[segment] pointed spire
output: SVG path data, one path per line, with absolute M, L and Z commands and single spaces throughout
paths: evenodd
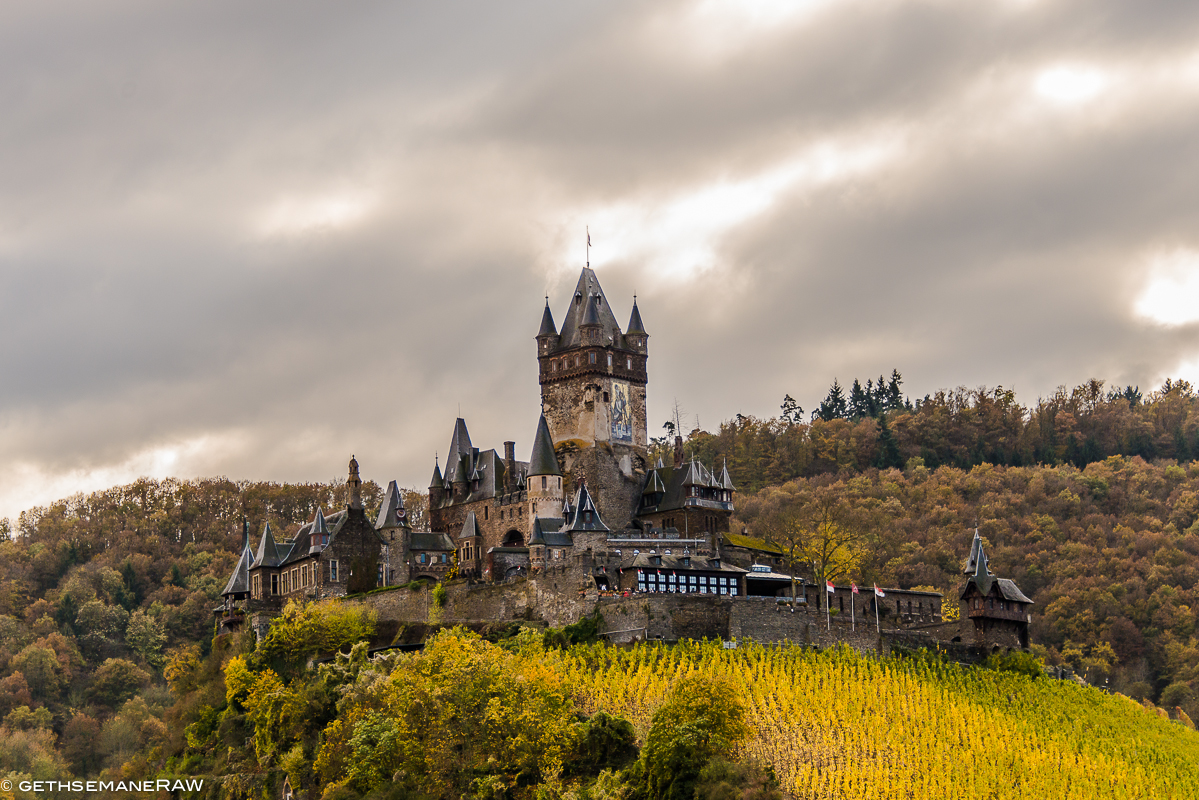
M 581 326 L 593 326 L 598 327 L 601 323 L 598 308 L 601 299 L 600 295 L 596 294 L 586 299 L 586 307 Z
M 406 512 L 404 507 L 402 493 L 396 481 L 392 480 L 388 485 L 374 526 L 376 530 L 392 527 L 401 527 L 406 525 Z
M 727 458 L 725 458 L 721 475 L 719 479 L 719 487 L 729 491 L 735 491 L 735 489 L 727 468 Z
M 577 493 L 574 512 L 574 517 L 570 525 L 565 529 L 569 532 L 586 531 L 610 531 L 603 521 L 589 493 L 585 482 L 581 482 Z
M 553 445 L 552 439 L 545 416 L 542 414 L 539 420 L 531 454 L 527 476 L 532 477 L 541 475 L 556 476 L 561 476 Z
M 654 469 L 664 469 L 664 465 L 660 452 L 654 465 Z
M 547 295 L 546 299 L 546 303 L 543 314 L 541 324 L 537 337 L 548 336 L 557 336 L 558 332 L 554 322 Z
M 540 545 L 546 545 L 546 542 L 539 517 L 535 514 L 533 522 L 532 531 L 528 544 L 529 546 Z
M 561 515 L 565 525 L 569 526 L 573 522 L 574 510 L 570 502 L 570 499 L 567 495 L 563 500 L 563 505 Z
M 477 537 L 481 535 L 477 520 L 475 513 L 471 510 L 467 515 L 459 536 L 460 539 Z
M 327 543 L 329 532 L 322 510 L 318 507 L 310 531 L 309 554 L 320 552 Z
M 250 530 L 247 516 L 243 516 L 243 550 L 248 550 L 250 547 Z
M 634 300 L 629 323 L 626 329 L 626 334 L 640 334 L 647 335 L 645 330 L 643 324 L 636 300 L 636 295 L 634 295 Z
M 261 566 L 270 567 L 278 566 L 281 560 L 271 527 L 268 520 L 264 527 L 252 566 L 256 568 Z
M 440 489 L 444 487 L 444 480 L 440 470 L 439 464 L 436 454 L 435 457 L 435 468 L 428 488 L 432 489 L 435 488 Z

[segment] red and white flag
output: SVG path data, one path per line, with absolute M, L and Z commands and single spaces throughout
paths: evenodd
M 874 594 L 879 598 L 885 597 L 885 594 L 875 583 L 874 588 Z
M 856 583 L 851 582 L 851 592 L 854 594 L 859 594 L 859 589 L 856 585 Z
M 826 581 L 826 589 L 828 593 L 834 593 L 835 589 L 834 584 L 830 581 Z

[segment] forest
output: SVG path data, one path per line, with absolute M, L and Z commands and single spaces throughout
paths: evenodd
M 455 779 L 458 793 L 497 797 L 551 790 L 589 797 L 681 796 L 647 778 L 650 748 L 654 711 L 670 698 L 670 687 L 696 671 L 738 685 L 748 734 L 733 720 L 710 755 L 711 771 L 685 780 L 688 798 L 705 785 L 765 798 L 778 791 L 817 798 L 851 790 L 886 796 L 901 764 L 957 768 L 918 761 L 955 729 L 964 744 L 977 723 L 951 716 L 972 703 L 1026 731 L 1098 709 L 1131 726 L 1160 725 L 1184 744 L 1199 710 L 1199 639 L 1196 634 L 1199 569 L 1199 398 L 1186 382 L 1170 382 L 1143 397 L 1134 387 L 1108 393 L 1097 380 L 1024 408 L 1005 390 L 953 390 L 911 402 L 898 373 L 843 393 L 837 384 L 809 419 L 788 397 L 776 418 L 735 417 L 711 432 L 696 429 L 683 439 L 684 450 L 709 464 L 727 460 L 737 490 L 734 530 L 763 540 L 778 538 L 782 521 L 819 507 L 858 532 L 828 577 L 943 592 L 952 607 L 970 540 L 977 527 L 997 575 L 1012 578 L 1033 601 L 1033 653 L 1045 663 L 1070 665 L 1096 689 L 1067 696 L 1055 722 L 1024 717 L 1011 698 L 1059 684 L 1034 681 L 1018 691 L 1003 683 L 1029 677 L 959 669 L 919 659 L 882 664 L 766 649 L 725 654 L 689 649 L 643 652 L 636 658 L 593 646 L 553 647 L 476 641 L 461 631 L 445 641 L 455 658 L 493 660 L 537 683 L 553 672 L 557 694 L 498 700 L 549 704 L 534 711 L 519 705 L 515 718 L 564 713 L 551 748 L 558 760 L 510 774 L 486 764 L 524 764 L 528 753 L 488 750 L 495 742 L 461 742 L 481 759 Z M 350 665 L 318 687 L 284 651 L 331 650 L 361 638 L 371 623 L 321 611 L 348 635 L 301 636 L 293 629 L 323 625 L 295 610 L 290 644 L 256 648 L 247 641 L 213 640 L 213 610 L 248 528 L 256 533 L 267 519 L 286 536 L 315 513 L 345 503 L 343 485 L 144 479 L 129 485 L 65 499 L 0 522 L 0 773 L 45 776 L 224 775 L 221 797 L 256 797 L 294 761 L 314 770 L 296 781 L 335 784 L 347 799 L 377 791 L 373 778 L 332 779 L 365 763 L 355 754 L 402 735 L 382 728 L 376 703 L 406 709 L 420 698 L 384 684 L 402 667 L 406 682 L 437 693 L 428 661 L 399 655 L 377 668 Z M 869 678 L 902 695 L 917 672 L 948 705 L 911 753 L 856 731 L 851 742 L 833 715 L 817 733 L 778 722 L 853 706 L 845 696 L 806 693 L 802 702 L 753 692 L 822 669 Z M 1063 732 L 1060 746 L 1010 755 L 1043 765 L 1097 763 Z M 1113 740 L 1096 751 L 1117 760 L 1102 773 L 1136 783 L 1147 768 Z M 381 770 L 417 776 L 448 767 L 391 756 Z M 420 490 L 404 490 L 410 518 L 421 526 L 427 501 Z M 591 734 L 620 757 L 570 750 Z M 235 736 L 266 748 L 230 762 Z M 655 687 L 634 698 L 619 687 L 640 679 Z M 380 503 L 380 488 L 369 481 L 362 488 L 368 508 Z M 376 695 L 349 692 L 366 670 Z M 951 787 L 926 786 L 926 797 L 959 796 Z M 584 761 L 592 772 L 574 775 L 564 765 Z M 870 713 L 920 716 L 901 706 Z M 677 421 L 655 445 L 670 447 Z M 1017 747 L 1013 737 L 991 747 Z M 496 725 L 518 724 L 502 714 Z

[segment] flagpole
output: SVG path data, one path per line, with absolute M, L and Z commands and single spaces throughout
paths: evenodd
M 826 630 L 831 630 L 831 619 L 829 591 L 827 585 L 827 578 L 826 581 Z
M 856 632 L 856 611 L 854 599 L 852 592 L 851 594 L 851 631 Z

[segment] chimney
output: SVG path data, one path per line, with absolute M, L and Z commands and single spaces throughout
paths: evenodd
M 514 451 L 515 445 L 513 441 L 504 441 L 504 458 L 506 474 L 505 484 L 507 493 L 517 490 L 516 478 L 515 459 Z
M 681 468 L 683 463 L 683 441 L 681 436 L 676 435 L 674 445 L 674 468 L 677 469 Z

